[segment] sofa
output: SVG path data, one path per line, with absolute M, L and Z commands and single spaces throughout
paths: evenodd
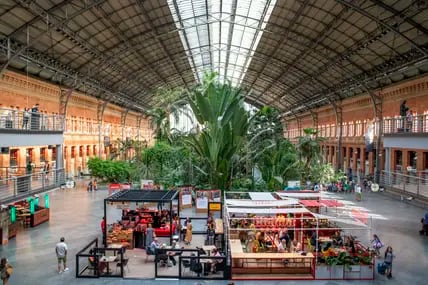
M 169 225 L 162 227 L 158 228 L 154 228 L 154 231 L 157 237 L 169 237 L 170 235 L 170 226 Z M 175 225 L 172 225 L 172 235 L 175 231 Z

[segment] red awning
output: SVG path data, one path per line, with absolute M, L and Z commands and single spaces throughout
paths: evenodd
M 317 201 L 319 200 L 299 200 L 299 203 L 307 207 L 319 207 L 322 205 Z
M 320 204 L 326 207 L 340 207 L 344 206 L 344 204 L 336 200 L 319 200 Z

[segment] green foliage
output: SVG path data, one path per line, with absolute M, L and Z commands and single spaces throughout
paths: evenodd
M 233 156 L 241 148 L 243 140 L 247 132 L 249 124 L 249 114 L 244 109 L 243 105 L 244 101 L 244 97 L 240 89 L 233 88 L 229 83 L 223 84 L 216 81 L 217 75 L 214 73 L 207 73 L 204 78 L 203 84 L 197 87 L 189 93 L 189 104 L 198 122 L 203 128 L 201 132 L 191 137 L 187 141 L 188 145 L 192 148 L 199 157 L 202 163 L 201 173 L 206 173 L 211 187 L 215 188 L 226 189 L 230 187 L 231 178 L 230 163 Z
M 184 108 L 187 103 L 187 101 L 183 99 L 184 95 L 184 91 L 180 88 L 164 88 L 162 87 L 157 90 L 155 95 L 153 99 L 154 105 L 152 109 L 147 111 L 147 113 L 151 118 L 151 126 L 154 130 L 155 134 L 155 138 L 158 140 L 164 140 L 172 143 L 171 130 L 171 126 L 170 117 L 172 116 L 177 121 L 178 121 L 180 113 L 185 115 L 191 118 L 189 114 L 185 111 L 186 109 Z
M 300 165 L 302 173 L 301 178 L 302 185 L 305 185 L 306 181 L 310 180 L 311 172 L 311 166 L 318 165 L 322 163 L 322 159 L 320 143 L 326 140 L 325 139 L 316 135 L 318 134 L 317 130 L 311 128 L 307 128 L 303 130 L 305 135 L 298 138 L 298 142 L 296 146 L 297 151 L 301 161 L 303 162 L 303 165 Z
M 88 167 L 91 173 L 91 175 L 105 181 L 110 182 L 117 182 L 128 181 L 129 177 L 129 173 L 130 167 L 128 163 L 123 161 L 103 160 L 99 158 L 92 158 L 88 160 Z
M 185 147 L 178 145 L 174 146 L 165 141 L 158 141 L 151 147 L 143 149 L 132 163 L 130 174 L 131 178 L 135 181 L 139 181 L 141 179 L 151 179 L 155 181 L 155 183 L 172 185 L 187 184 L 191 183 L 190 173 L 191 174 L 192 157 L 190 151 Z

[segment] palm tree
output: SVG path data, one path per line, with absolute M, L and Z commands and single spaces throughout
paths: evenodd
M 249 123 L 249 116 L 247 111 L 243 108 L 244 97 L 240 89 L 234 88 L 228 83 L 222 84 L 218 82 L 216 73 L 207 73 L 204 77 L 203 83 L 192 90 L 189 94 L 189 104 L 198 122 L 202 127 L 200 133 L 191 136 L 187 142 L 195 151 L 206 164 L 209 181 L 213 188 L 227 189 L 230 185 L 230 162 L 233 156 L 241 146 L 248 129 Z
M 168 88 L 162 87 L 157 90 L 155 95 L 153 99 L 153 108 L 146 113 L 151 117 L 151 126 L 154 130 L 155 138 L 159 140 L 165 140 L 171 143 L 171 116 L 176 120 L 174 121 L 179 121 L 181 115 L 185 115 L 191 119 L 191 115 L 186 112 L 187 109 L 184 107 L 188 104 L 187 100 L 183 99 L 184 95 L 183 89 L 179 88 Z
M 325 138 L 319 137 L 316 135 L 318 134 L 317 130 L 311 128 L 307 128 L 303 130 L 304 132 L 304 136 L 299 137 L 296 147 L 298 153 L 302 164 L 302 182 L 309 180 L 310 174 L 311 166 L 322 163 L 321 147 L 320 146 L 321 142 L 325 141 Z

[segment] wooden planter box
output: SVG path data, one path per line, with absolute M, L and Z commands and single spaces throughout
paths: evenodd
M 8 239 L 10 239 L 14 237 L 16 237 L 18 230 L 18 224 L 16 221 L 15 223 L 9 224 L 8 227 Z M 3 230 L 4 229 L 0 228 L 0 237 L 4 236 L 3 235 Z
M 34 227 L 38 225 L 47 221 L 49 221 L 50 217 L 50 211 L 49 207 L 48 209 L 40 207 L 39 207 L 37 211 L 33 214 L 31 216 L 31 227 Z

